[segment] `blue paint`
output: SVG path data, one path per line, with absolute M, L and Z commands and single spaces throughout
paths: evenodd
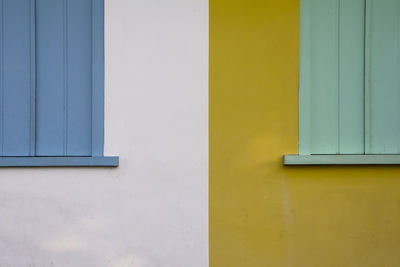
M 30 69 L 31 80 L 30 103 L 30 156 L 36 156 L 36 0 L 30 0 L 30 19 L 31 23 L 30 36 L 30 44 L 31 48 L 30 55 L 31 56 L 30 61 L 31 64 Z
M 73 156 L 91 155 L 92 149 L 92 128 L 91 124 L 92 118 L 92 39 L 92 5 L 91 0 L 68 0 L 67 13 L 68 14 L 67 39 L 67 57 L 68 62 L 67 66 L 68 70 L 67 107 L 66 155 Z
M 38 68 L 37 77 L 38 81 L 37 96 L 37 156 L 90 156 L 92 152 L 92 85 L 93 81 L 92 74 L 92 0 L 37 0 L 37 64 Z
M 92 66 L 93 75 L 92 80 L 92 156 L 103 156 L 104 136 L 104 0 L 92 0 L 93 21 L 92 44 L 93 49 Z
M 1 114 L 1 147 L 0 151 L 2 156 L 26 156 L 30 155 L 30 139 L 31 135 L 30 126 L 30 104 L 32 84 L 31 81 L 31 39 L 31 18 L 31 6 L 30 0 L 20 0 L 16 1 L 8 0 L 1 0 L 1 18 L 2 22 L 1 33 L 2 38 L 1 57 L 1 92 L 0 96 Z
M 65 86 L 65 63 L 64 30 L 62 26 L 64 22 L 63 9 L 63 0 L 37 0 L 36 13 L 36 20 L 37 24 L 36 35 L 37 82 L 36 109 L 36 153 L 40 156 L 66 156 L 64 146 L 65 120 L 64 116 L 65 112 L 64 100 Z
M 117 167 L 119 164 L 119 157 L 0 157 L 0 167 Z
M 103 156 L 104 136 L 104 0 L 0 0 L 0 105 L 0 160 L 7 159 L 2 157 L 16 156 L 62 157 L 74 157 L 74 159 Z

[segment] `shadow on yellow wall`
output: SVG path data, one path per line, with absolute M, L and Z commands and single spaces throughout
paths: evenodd
M 265 266 L 400 266 L 400 167 L 375 167 L 371 166 L 353 167 L 283 167 L 282 155 L 297 153 L 298 141 L 298 78 L 299 0 L 210 0 L 210 261 L 212 267 Z

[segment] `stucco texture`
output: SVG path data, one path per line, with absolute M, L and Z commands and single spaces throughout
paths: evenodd
M 282 155 L 298 153 L 298 96 L 299 0 L 211 0 L 210 5 L 210 263 L 212 267 L 239 266 L 400 266 L 400 168 L 395 166 L 329 167 L 283 167 Z

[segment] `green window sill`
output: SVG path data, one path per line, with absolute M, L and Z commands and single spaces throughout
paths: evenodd
M 400 155 L 285 155 L 283 161 L 283 165 L 400 165 Z
M 119 157 L 0 157 L 0 167 L 117 167 L 119 164 Z

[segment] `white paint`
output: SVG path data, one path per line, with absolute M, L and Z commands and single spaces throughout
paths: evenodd
M 0 267 L 67 267 L 74 266 L 97 267 L 198 266 L 208 266 L 208 0 L 106 0 L 106 155 L 120 155 L 120 167 L 116 169 L 73 168 L 65 169 L 0 169 Z

